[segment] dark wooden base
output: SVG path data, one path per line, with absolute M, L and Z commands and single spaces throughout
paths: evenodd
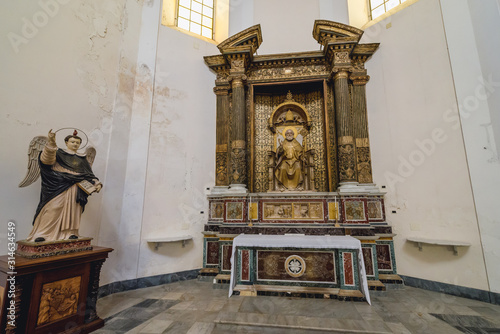
M 4 256 L 0 256 L 0 333 L 14 334 L 27 333 L 41 334 L 56 333 L 72 334 L 80 333 L 85 334 L 96 330 L 104 326 L 104 321 L 97 316 L 96 306 L 100 272 L 103 263 L 113 249 L 95 246 L 92 250 L 84 251 L 41 258 L 31 259 L 18 256 L 11 258 Z

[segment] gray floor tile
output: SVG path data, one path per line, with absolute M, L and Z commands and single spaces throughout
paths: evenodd
M 281 297 L 251 297 L 237 296 L 227 297 L 227 285 L 214 290 L 212 281 L 190 280 L 114 294 L 99 299 L 97 306 L 99 315 L 106 319 L 105 327 L 95 332 L 97 334 L 155 334 L 159 333 L 194 334 L 256 333 L 261 334 L 305 334 L 326 332 L 345 333 L 355 331 L 366 333 L 436 333 L 440 334 L 467 333 L 500 333 L 500 306 L 410 287 L 405 287 L 374 293 L 371 306 L 364 302 L 348 302 L 336 300 Z M 320 332 L 314 329 L 327 329 Z

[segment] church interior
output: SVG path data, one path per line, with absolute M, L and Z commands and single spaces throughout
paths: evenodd
M 1 146 L 0 235 L 0 261 L 0 330 L 9 333 L 309 333 L 313 332 L 402 333 L 500 333 L 500 159 L 500 66 L 496 57 L 500 51 L 500 0 L 70 0 L 0 3 L 2 21 Z M 78 130 L 82 146 L 91 146 L 89 165 L 103 187 L 91 194 L 74 230 L 52 240 L 36 239 L 33 216 L 47 184 L 42 167 L 42 181 L 30 175 L 50 131 L 55 131 L 59 149 L 65 144 L 63 131 Z M 182 15 L 194 16 L 199 5 L 201 25 L 197 25 Z M 58 302 L 54 290 L 67 294 Z M 33 154 L 34 136 L 39 150 Z M 16 242 L 17 256 L 10 255 Z

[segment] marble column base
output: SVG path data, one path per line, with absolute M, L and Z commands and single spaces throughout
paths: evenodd
M 228 193 L 233 194 L 246 194 L 248 193 L 248 189 L 247 189 L 245 184 L 232 184 L 229 186 Z
M 378 187 L 374 184 L 360 184 L 357 182 L 342 182 L 344 183 L 340 183 L 340 185 L 337 190 L 337 191 L 339 195 L 356 194 L 382 194 L 382 193 Z
M 229 187 L 230 186 L 215 186 L 211 188 L 211 194 L 224 194 L 228 193 Z

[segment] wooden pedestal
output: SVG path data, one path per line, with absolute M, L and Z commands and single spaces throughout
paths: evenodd
M 113 249 L 93 246 L 93 250 L 79 252 L 36 259 L 29 259 L 18 256 L 15 257 L 15 269 L 7 256 L 0 256 L 0 333 L 14 334 L 27 333 L 41 334 L 56 333 L 89 333 L 104 326 L 104 321 L 97 316 L 96 306 L 100 272 L 103 263 Z

